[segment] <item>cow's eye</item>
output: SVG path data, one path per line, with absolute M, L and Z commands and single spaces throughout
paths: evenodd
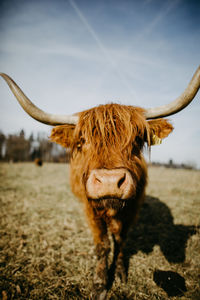
M 77 143 L 76 147 L 77 147 L 78 150 L 81 150 L 84 143 L 85 143 L 85 139 L 81 137 Z
M 77 149 L 79 149 L 80 150 L 82 146 L 81 143 L 78 143 L 77 145 Z

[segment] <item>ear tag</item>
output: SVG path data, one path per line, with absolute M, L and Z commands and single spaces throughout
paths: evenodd
M 154 134 L 153 134 L 151 138 L 151 145 L 160 145 L 162 143 L 162 139 L 157 136 Z

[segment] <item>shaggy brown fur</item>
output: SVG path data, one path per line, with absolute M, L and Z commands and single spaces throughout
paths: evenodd
M 123 248 L 127 232 L 130 225 L 136 221 L 139 210 L 144 198 L 145 188 L 147 181 L 147 168 L 142 154 L 142 150 L 145 143 L 149 148 L 154 135 L 161 139 L 167 137 L 173 128 L 169 122 L 163 119 L 152 120 L 147 122 L 144 116 L 144 110 L 140 108 L 115 104 L 108 104 L 99 106 L 83 112 L 79 113 L 79 121 L 77 125 L 64 125 L 55 127 L 52 131 L 51 139 L 65 147 L 70 147 L 72 152 L 71 161 L 71 187 L 73 192 L 83 201 L 96 246 L 98 261 L 94 278 L 94 284 L 95 296 L 99 297 L 104 295 L 108 281 L 107 257 L 110 249 L 108 235 L 108 230 L 113 234 L 115 245 L 115 253 L 114 260 L 116 264 L 116 272 L 124 281 L 126 278 L 123 256 Z M 123 168 L 129 171 L 133 179 L 134 186 L 134 190 L 130 196 L 126 201 L 109 197 L 105 199 L 88 199 L 86 192 L 86 183 L 91 171 L 95 169 L 106 169 L 110 170 Z

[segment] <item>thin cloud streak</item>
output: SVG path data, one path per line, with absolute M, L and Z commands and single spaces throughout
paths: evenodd
M 115 71 L 117 75 L 120 79 L 123 84 L 127 87 L 130 93 L 134 98 L 135 99 L 137 99 L 136 93 L 129 84 L 126 79 L 124 75 L 123 77 L 122 70 L 119 70 L 117 65 L 115 61 L 114 61 L 109 53 L 101 41 L 92 27 L 88 22 L 87 20 L 79 8 L 73 0 L 69 0 L 69 1 L 71 5 L 74 9 L 82 22 L 95 41 L 97 45 L 103 54 L 105 58 L 107 61 Z
M 168 0 L 166 4 L 163 7 L 162 11 L 155 17 L 151 23 L 147 25 L 145 31 L 144 29 L 144 34 L 150 34 L 154 29 L 169 13 L 171 11 L 182 1 L 180 0 L 172 0 L 174 1 Z

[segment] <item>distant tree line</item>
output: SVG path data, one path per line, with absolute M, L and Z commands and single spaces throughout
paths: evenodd
M 171 158 L 168 163 L 154 162 L 152 162 L 152 165 L 157 166 L 163 166 L 167 168 L 180 169 L 194 170 L 197 169 L 196 163 L 191 161 L 192 162 L 183 163 L 179 163 L 181 164 L 175 163 Z
M 52 162 L 65 162 L 69 161 L 70 157 L 70 152 L 67 150 L 56 144 L 51 142 L 46 136 L 46 134 L 42 133 L 38 133 L 36 138 L 33 133 L 27 138 L 25 135 L 25 131 L 22 129 L 19 133 L 6 135 L 0 131 L 0 161 L 15 162 L 33 161 L 38 158 L 43 161 Z

